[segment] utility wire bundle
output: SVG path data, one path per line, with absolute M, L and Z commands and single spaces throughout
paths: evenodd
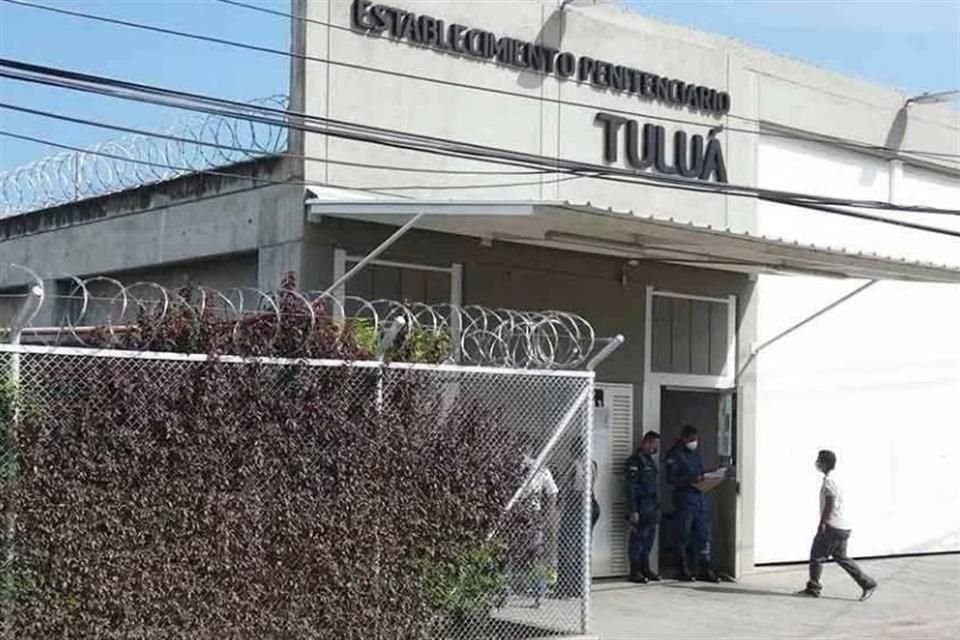
M 902 206 L 880 201 L 845 199 L 730 184 L 715 184 L 527 153 L 340 120 L 259 104 L 251 104 L 122 80 L 0 58 L 0 77 L 187 111 L 383 147 L 524 169 L 542 173 L 562 174 L 570 178 L 588 178 L 612 182 L 636 184 L 676 190 L 752 198 L 947 235 L 960 237 L 960 232 L 866 213 L 862 209 L 950 215 L 960 215 L 960 211 L 926 206 Z M 0 131 L 2 135 L 51 144 L 50 141 Z M 40 110 L 17 109 L 63 119 L 62 115 Z M 413 185 L 408 189 L 430 189 L 430 185 Z M 146 131 L 124 128 L 142 135 L 155 135 Z M 266 178 L 252 178 L 260 181 L 277 182 Z M 303 181 L 305 185 L 327 184 Z M 216 175 L 224 172 L 202 171 Z M 97 126 L 110 126 L 89 121 Z M 496 187 L 495 183 L 484 186 Z
M 182 110 L 203 115 L 234 133 L 225 143 L 221 134 L 207 140 L 202 136 L 152 132 L 1 102 L 0 107 L 58 120 L 123 132 L 144 139 L 203 148 L 201 155 L 215 155 L 211 149 L 226 157 L 276 155 L 332 164 L 403 172 L 474 175 L 533 175 L 534 180 L 475 184 L 341 185 L 312 181 L 298 181 L 304 185 L 336 186 L 392 194 L 413 190 L 425 191 L 507 187 L 587 179 L 756 199 L 959 238 L 959 231 L 876 215 L 864 210 L 876 210 L 957 216 L 960 211 L 926 206 L 896 205 L 881 201 L 847 199 L 730 184 L 718 184 L 527 153 L 333 119 L 262 104 L 250 104 L 213 97 L 0 58 L 0 77 Z M 253 130 L 300 132 L 388 148 L 496 165 L 493 169 L 433 169 L 387 164 L 356 162 L 294 154 L 258 144 L 244 145 L 243 136 L 236 135 L 237 123 L 245 123 Z M 16 0 L 2 0 L 9 4 L 121 27 L 206 42 L 351 69 L 455 86 L 471 90 L 506 94 L 518 98 L 540 100 L 540 96 L 429 77 L 297 53 L 227 39 Z M 0 135 L 167 172 L 165 176 L 195 172 L 216 175 L 235 175 L 216 166 L 198 167 L 196 163 L 174 164 L 164 152 L 141 158 L 109 148 L 82 149 L 47 139 L 0 130 Z M 959 157 L 955 154 L 920 150 L 896 149 L 839 139 L 833 145 L 932 160 Z M 23 212 L 27 207 L 10 208 L 9 195 L 31 181 L 29 175 L 15 170 L 0 175 L 0 193 L 7 202 L 8 214 Z M 348 27 L 231 0 L 218 0 L 224 4 L 349 31 Z M 723 126 L 727 132 L 805 139 L 809 138 L 790 133 Z M 603 107 L 609 111 L 659 120 L 704 125 L 700 122 Z M 551 99 L 559 104 L 595 108 L 599 106 L 561 99 Z M 727 114 L 732 118 L 761 125 L 758 120 Z M 250 178 L 267 184 L 279 181 L 263 177 Z M 150 147 L 170 148 L 156 143 Z

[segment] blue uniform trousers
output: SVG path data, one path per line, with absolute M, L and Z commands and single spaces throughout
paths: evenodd
M 678 553 L 683 554 L 684 559 L 693 556 L 709 560 L 711 539 L 710 520 L 702 494 L 689 492 L 678 492 L 675 496 L 676 514 L 676 532 L 678 547 Z

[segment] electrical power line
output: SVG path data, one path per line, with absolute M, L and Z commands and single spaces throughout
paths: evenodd
M 101 121 L 83 118 L 7 103 L 0 100 L 0 108 L 51 119 L 145 137 L 175 142 L 186 145 L 194 145 L 222 150 L 241 152 L 252 156 L 265 154 L 264 150 L 235 145 L 231 145 L 130 127 L 112 124 Z M 393 171 L 401 173 L 413 173 L 451 175 L 491 175 L 495 176 L 512 175 L 540 175 L 554 172 L 547 169 L 516 171 L 494 170 L 473 170 L 435 169 L 334 160 L 316 156 L 297 154 L 286 152 L 273 152 L 268 155 L 291 159 L 351 167 Z
M 457 185 L 425 185 L 373 187 L 351 186 L 322 181 L 297 179 L 283 180 L 245 175 L 238 173 L 213 169 L 199 169 L 169 163 L 146 160 L 57 142 L 51 140 L 0 129 L 0 136 L 41 144 L 57 148 L 140 165 L 179 171 L 185 174 L 202 174 L 217 177 L 237 178 L 274 185 L 327 187 L 387 194 L 391 191 L 423 189 L 436 190 L 458 190 L 488 188 L 505 188 L 521 186 L 531 186 L 562 182 L 591 177 L 587 175 L 572 175 L 547 180 L 527 181 L 511 183 L 488 183 Z M 144 135 L 153 136 L 147 131 Z
M 464 83 L 404 72 L 382 69 L 366 65 L 341 61 L 227 39 L 148 24 L 55 7 L 19 0 L 1 0 L 6 3 L 81 19 L 238 48 L 289 58 L 321 63 L 346 68 L 465 89 L 502 95 L 524 99 L 641 117 L 662 121 L 705 127 L 711 126 L 702 122 L 649 114 L 633 110 L 620 109 L 593 104 Z M 731 127 L 724 125 L 724 129 L 733 132 L 818 142 L 862 149 L 868 151 L 908 155 L 923 158 L 960 158 L 960 154 L 918 150 L 907 150 L 863 143 L 851 140 L 833 139 L 827 141 L 814 137 L 767 131 Z M 310 20 L 329 26 L 341 27 L 320 21 Z M 283 13 L 256 7 L 256 9 L 276 13 Z M 284 14 L 289 17 L 298 18 L 292 14 Z M 229 2 L 234 5 L 241 6 L 236 2 Z M 737 116 L 741 121 L 748 119 Z
M 0 72 L 0 76 L 148 103 L 258 122 L 280 127 L 410 150 L 475 160 L 482 156 L 486 162 L 548 169 L 552 172 L 580 173 L 585 170 L 594 173 L 602 180 L 617 176 L 632 178 L 631 182 L 658 183 L 663 187 L 690 191 L 715 192 L 742 197 L 757 197 L 775 202 L 800 201 L 807 203 L 950 215 L 960 215 L 960 211 L 916 206 L 897 206 L 884 202 L 843 199 L 737 185 L 723 185 L 650 174 L 516 152 L 429 136 L 424 136 L 330 119 L 299 113 L 144 85 L 24 63 L 0 59 L 0 65 L 76 80 L 62 81 Z M 156 95 L 174 97 L 174 101 L 159 98 L 125 94 L 101 88 L 99 84 Z M 876 216 L 876 221 L 927 230 L 939 229 Z M 221 105 L 242 110 L 246 113 L 182 103 L 175 100 L 198 100 L 204 104 Z M 307 126 L 290 120 L 291 118 L 323 122 L 324 128 Z M 279 121 L 265 117 L 250 115 L 250 111 L 273 114 L 284 119 Z M 870 215 L 830 209 L 826 212 L 859 217 Z M 369 131 L 379 134 L 397 137 L 406 142 L 368 136 Z M 330 125 L 347 127 L 348 131 L 334 131 Z M 411 143 L 420 144 L 416 149 Z
M 849 139 L 834 137 L 805 136 L 801 134 L 773 131 L 762 131 L 758 129 L 744 129 L 725 125 L 723 130 L 752 135 L 765 136 L 816 142 L 846 147 L 854 147 L 869 151 L 960 159 L 960 154 L 920 150 L 906 149 L 871 144 Z M 326 27 L 349 33 L 356 34 L 354 30 L 348 27 L 334 23 L 298 15 L 288 12 L 259 6 L 236 0 L 212 0 L 220 3 L 262 13 Z M 700 126 L 709 126 L 697 121 L 654 115 L 641 112 L 624 110 L 618 112 L 667 122 Z M 762 120 L 730 113 L 725 116 L 756 125 L 765 124 Z M 434 51 L 430 46 L 414 42 L 405 42 L 408 46 L 429 51 Z M 535 69 L 524 71 L 543 78 L 551 77 L 551 74 Z M 486 64 L 497 65 L 495 60 L 471 58 L 471 61 Z M 575 106 L 583 106 L 582 103 L 565 102 L 557 101 Z M 474 85 L 478 90 L 486 88 Z M 592 108 L 602 108 L 591 104 Z M 370 71 L 379 71 L 371 68 Z
M 389 193 L 393 190 L 410 189 L 435 189 L 441 187 L 431 187 L 420 185 L 408 187 L 388 187 L 382 188 L 349 186 L 325 182 L 301 180 L 279 180 L 214 170 L 196 170 L 163 163 L 131 158 L 99 151 L 93 151 L 36 137 L 19 134 L 0 129 L 0 137 L 7 137 L 72 151 L 83 152 L 120 161 L 129 162 L 149 166 L 186 171 L 191 173 L 248 180 L 265 183 L 270 185 L 331 187 L 336 188 L 394 195 Z M 560 182 L 580 178 L 610 179 L 603 176 L 576 175 L 542 182 L 493 185 L 466 185 L 450 186 L 444 188 L 478 188 L 496 186 L 500 187 L 544 184 L 548 182 Z M 960 233 L 940 228 L 930 227 L 881 218 L 885 222 L 938 234 L 959 237 Z M 824 211 L 831 210 L 819 205 L 783 201 L 782 204 Z M 876 216 L 851 212 L 837 212 L 843 215 L 851 215 L 869 220 L 877 220 Z M 698 254 L 685 250 L 678 253 L 707 256 L 710 254 Z M 662 259 L 666 261 L 672 261 L 668 258 Z M 663 248 L 668 251 L 673 249 Z
M 175 170 L 188 173 L 198 173 L 222 177 L 238 177 L 268 184 L 274 184 L 331 187 L 364 191 L 375 193 L 389 193 L 393 191 L 414 190 L 446 190 L 513 187 L 520 186 L 531 186 L 563 182 L 579 178 L 587 178 L 602 179 L 637 184 L 637 181 L 620 179 L 608 176 L 579 173 L 556 179 L 515 183 L 491 183 L 468 185 L 420 185 L 385 187 L 363 187 L 334 184 L 327 182 L 295 180 L 277 180 L 214 170 L 197 170 L 193 168 L 131 158 L 124 156 L 57 143 L 50 140 L 0 130 L 0 135 L 78 152 L 82 152 L 119 161 Z M 809 203 L 796 202 L 788 199 L 778 200 L 770 197 L 771 202 L 823 211 L 935 233 L 960 237 L 960 232 L 955 232 L 937 227 L 932 227 L 853 212 L 839 210 Z M 149 131 L 142 135 L 151 135 Z
M 854 147 L 869 151 L 960 159 L 960 154 L 899 148 L 880 145 L 874 145 L 850 139 L 833 137 L 825 138 L 773 131 L 762 131 L 758 129 L 746 129 L 723 125 L 724 130 L 739 133 L 832 144 L 845 147 Z M 262 13 L 317 25 L 355 34 L 351 28 L 334 23 L 298 15 L 288 12 L 262 7 L 237 0 L 212 0 L 220 3 Z M 708 126 L 701 122 L 625 110 L 620 113 L 640 116 L 646 118 L 680 124 L 688 124 L 698 126 Z M 757 125 L 763 125 L 764 120 L 728 113 L 727 117 Z M 406 42 L 409 46 L 429 51 L 434 51 L 428 46 L 413 42 Z M 552 77 L 548 73 L 535 69 L 525 71 L 541 77 Z M 471 59 L 476 62 L 496 65 L 495 61 L 487 59 Z M 583 103 L 577 103 L 558 101 L 575 106 L 583 106 Z M 592 104 L 593 108 L 602 108 Z M 604 110 L 615 111 L 604 107 Z M 475 85 L 479 89 L 486 89 Z

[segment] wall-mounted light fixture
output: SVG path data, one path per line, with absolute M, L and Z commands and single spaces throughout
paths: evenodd
M 563 0 L 560 5 L 559 7 L 559 11 L 564 11 L 567 6 L 573 3 L 579 1 L 577 0 Z M 596 4 L 596 0 L 592 0 L 592 4 Z M 586 1 L 584 0 L 578 0 L 581 1 Z
M 934 93 L 927 92 L 910 98 L 906 101 L 905 105 L 916 104 L 930 104 L 950 102 L 960 98 L 960 90 L 950 90 Z
M 630 259 L 625 262 L 622 266 L 621 275 L 621 286 L 625 288 L 629 285 L 629 275 L 630 271 L 638 267 L 640 263 L 638 259 Z

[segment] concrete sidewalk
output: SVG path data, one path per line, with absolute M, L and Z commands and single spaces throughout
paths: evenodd
M 794 595 L 806 582 L 806 568 L 801 566 L 771 568 L 747 577 L 738 584 L 681 583 L 670 581 L 649 585 L 636 585 L 624 582 L 596 583 L 593 589 L 592 612 L 592 632 L 604 640 L 649 639 L 681 639 L 685 640 L 810 638 L 825 639 L 895 639 L 960 640 L 960 554 L 870 561 L 862 563 L 865 571 L 881 583 L 875 595 L 867 602 L 858 602 L 860 588 L 837 566 L 831 563 L 824 568 L 824 596 L 817 600 Z

